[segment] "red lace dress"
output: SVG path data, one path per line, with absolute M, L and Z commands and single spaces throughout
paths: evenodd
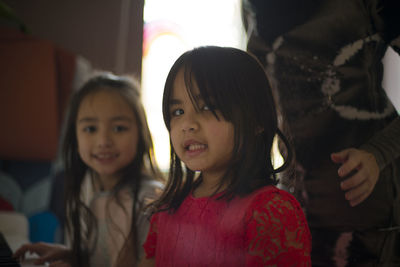
M 303 213 L 296 199 L 288 193 L 273 186 L 268 186 L 258 190 L 247 196 L 242 198 L 237 197 L 229 202 L 211 197 L 195 198 L 191 195 L 187 197 L 175 213 L 161 212 L 153 215 L 149 232 L 144 247 L 147 259 L 155 257 L 156 266 L 230 266 L 311 266 L 310 256 L 311 240 L 309 229 Z

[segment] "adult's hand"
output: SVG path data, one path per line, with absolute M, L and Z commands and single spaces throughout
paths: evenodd
M 349 202 L 352 207 L 353 207 L 363 202 L 372 192 L 376 184 L 379 177 L 379 168 L 374 155 L 364 150 L 349 148 L 336 153 L 331 153 L 331 158 L 333 162 L 342 164 L 341 165 L 338 170 L 339 177 L 344 178 L 351 174 L 351 176 L 343 180 L 340 184 L 342 190 L 345 191 L 345 197 Z

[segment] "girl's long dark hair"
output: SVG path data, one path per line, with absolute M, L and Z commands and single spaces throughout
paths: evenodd
M 274 138 L 277 134 L 287 145 L 287 141 L 278 128 L 276 108 L 269 82 L 261 65 L 253 56 L 239 49 L 223 47 L 208 46 L 194 49 L 185 53 L 176 60 L 167 77 L 163 98 L 163 115 L 166 126 L 170 131 L 170 101 L 173 90 L 173 85 L 178 72 L 183 69 L 185 82 L 189 95 L 194 99 L 195 89 L 195 84 L 198 88 L 200 95 L 205 104 L 210 107 L 218 120 L 215 110 L 219 111 L 225 120 L 234 123 L 234 143 L 233 154 L 226 172 L 221 181 L 220 185 L 227 184 L 227 188 L 222 198 L 230 198 L 237 195 L 242 196 L 250 193 L 258 188 L 266 185 L 277 184 L 276 171 L 273 167 L 271 152 Z M 169 177 L 164 193 L 158 201 L 154 203 L 155 211 L 167 209 L 172 212 L 178 208 L 184 199 L 201 181 L 201 176 L 197 179 L 194 172 L 183 167 L 171 144 L 171 157 Z M 291 153 L 288 145 L 287 163 L 291 161 Z M 288 164 L 284 164 L 278 171 L 284 170 Z M 193 99 L 193 105 L 197 108 L 197 103 Z
M 66 198 L 66 206 L 67 230 L 72 242 L 72 262 L 73 266 L 90 266 L 89 261 L 89 249 L 96 240 L 98 231 L 96 218 L 89 208 L 81 199 L 81 190 L 83 181 L 85 176 L 88 172 L 94 176 L 93 172 L 81 159 L 78 152 L 78 145 L 76 133 L 76 120 L 80 105 L 83 99 L 87 96 L 102 90 L 108 90 L 119 93 L 131 107 L 136 117 L 137 125 L 139 132 L 139 136 L 136 155 L 132 163 L 126 167 L 121 171 L 122 177 L 112 192 L 117 202 L 122 205 L 118 197 L 121 189 L 128 187 L 133 193 L 133 203 L 131 231 L 119 256 L 126 257 L 128 248 L 131 256 L 136 260 L 138 255 L 136 224 L 136 206 L 138 198 L 138 193 L 141 187 L 141 183 L 145 176 L 160 177 L 157 165 L 154 160 L 153 145 L 144 110 L 140 99 L 139 88 L 136 82 L 131 79 L 115 76 L 111 74 L 102 74 L 92 78 L 85 83 L 82 88 L 73 95 L 70 101 L 65 122 L 61 145 L 61 154 L 65 170 Z

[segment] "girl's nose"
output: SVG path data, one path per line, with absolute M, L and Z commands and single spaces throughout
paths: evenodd
M 183 127 L 183 131 L 186 132 L 194 131 L 195 129 L 195 127 L 193 126 L 189 126 L 189 125 L 185 127 Z
M 196 131 L 199 127 L 197 119 L 196 120 L 195 115 L 188 115 L 183 122 L 182 126 L 182 130 L 185 132 L 191 132 Z
M 98 146 L 103 148 L 104 147 L 109 147 L 113 144 L 111 134 L 107 132 L 101 132 L 103 133 L 99 133 L 98 142 Z

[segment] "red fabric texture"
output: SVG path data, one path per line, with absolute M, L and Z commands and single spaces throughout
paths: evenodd
M 272 186 L 266 186 L 243 198 L 235 197 L 232 201 L 218 200 L 214 197 L 195 198 L 191 195 L 186 198 L 180 207 L 175 213 L 161 212 L 153 215 L 148 236 L 144 246 L 147 258 L 155 258 L 157 266 L 231 266 L 311 266 L 310 254 L 311 250 L 311 235 L 303 212 L 297 200 L 291 194 Z

